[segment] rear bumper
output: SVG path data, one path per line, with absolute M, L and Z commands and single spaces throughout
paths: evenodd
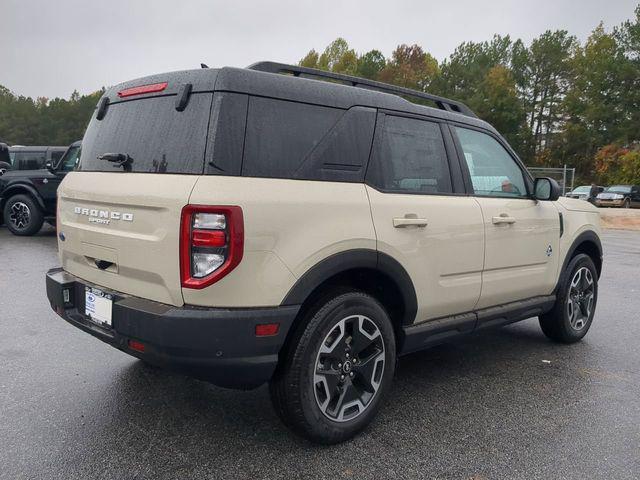
M 49 271 L 46 276 L 47 296 L 54 311 L 72 325 L 127 353 L 156 365 L 176 370 L 223 387 L 234 388 L 254 388 L 268 381 L 274 373 L 278 360 L 278 355 L 300 306 L 292 306 L 268 308 L 238 309 L 189 307 L 180 308 L 118 293 L 84 281 L 58 268 Z M 112 328 L 96 325 L 85 314 L 85 287 L 99 289 L 112 295 Z M 264 337 L 255 337 L 256 324 L 279 323 L 279 329 L 276 335 Z M 129 340 L 141 342 L 144 346 L 144 353 L 130 348 Z M 65 302 L 65 289 L 69 301 Z

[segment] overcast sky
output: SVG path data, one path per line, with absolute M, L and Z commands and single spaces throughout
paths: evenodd
M 583 41 L 601 20 L 608 29 L 632 17 L 634 8 L 640 0 L 437 0 L 365 0 L 277 0 L 272 1 L 164 0 L 113 0 L 97 2 L 90 0 L 0 0 L 0 83 L 21 96 L 68 97 L 75 88 L 82 94 L 126 80 L 158 72 L 195 68 L 202 62 L 212 66 L 244 66 L 259 60 L 296 62 L 312 48 L 321 50 L 336 37 L 343 36 L 358 53 L 376 48 L 388 55 L 400 43 L 417 43 L 441 62 L 463 41 L 480 41 L 490 39 L 494 33 L 507 34 L 527 42 L 548 29 L 566 29 Z

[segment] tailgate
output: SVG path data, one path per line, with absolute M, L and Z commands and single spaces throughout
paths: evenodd
M 190 193 L 198 177 L 193 175 L 128 174 L 104 172 L 74 172 L 68 174 L 58 191 L 58 244 L 62 267 L 70 273 L 95 284 L 120 292 L 178 306 L 183 304 L 181 289 L 179 257 L 179 238 L 181 209 L 188 203 Z

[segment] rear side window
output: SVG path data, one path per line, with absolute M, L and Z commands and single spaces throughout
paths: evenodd
M 16 169 L 21 170 L 33 170 L 43 168 L 46 161 L 46 151 L 33 152 L 23 151 L 21 152 L 15 152 L 14 158 L 12 163 Z
M 78 170 L 112 172 L 125 171 L 113 163 L 96 158 L 106 153 L 128 154 L 133 160 L 130 164 L 132 172 L 203 174 L 204 158 L 212 97 L 212 93 L 193 93 L 184 112 L 175 109 L 175 96 L 160 96 L 116 103 L 109 105 L 105 117 L 99 121 L 94 116 L 84 136 Z
M 377 143 L 367 180 L 374 186 L 385 192 L 434 194 L 452 192 L 452 185 L 444 142 L 439 124 L 433 122 L 394 116 L 386 116 L 380 133 L 381 137 Z
M 314 105 L 256 97 L 250 97 L 249 102 L 242 172 L 242 176 L 288 178 L 292 178 L 305 159 L 323 139 L 344 113 L 344 110 Z

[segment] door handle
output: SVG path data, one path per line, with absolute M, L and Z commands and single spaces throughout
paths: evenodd
M 514 224 L 516 221 L 516 219 L 504 213 L 497 216 L 492 217 L 492 223 L 495 224 Z
M 417 215 L 413 214 L 408 214 L 403 217 L 399 217 L 393 218 L 393 226 L 396 228 L 401 228 L 414 227 L 423 228 L 428 225 L 428 221 L 423 218 L 417 218 Z

